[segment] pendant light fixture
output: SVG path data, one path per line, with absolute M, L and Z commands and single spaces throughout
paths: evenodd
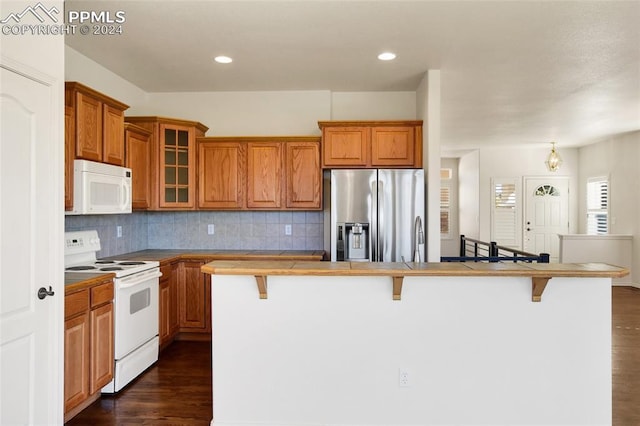
M 549 154 L 545 163 L 549 171 L 556 172 L 560 167 L 562 163 L 562 159 L 555 147 L 555 142 L 551 142 L 552 146 L 551 152 Z

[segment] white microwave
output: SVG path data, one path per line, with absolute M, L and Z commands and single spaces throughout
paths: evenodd
M 93 214 L 120 214 L 132 212 L 131 173 L 131 169 L 97 162 L 75 159 L 74 164 L 74 183 L 73 210 L 65 212 L 70 215 Z

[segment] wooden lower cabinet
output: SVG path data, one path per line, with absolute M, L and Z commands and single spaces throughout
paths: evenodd
M 202 261 L 184 261 L 180 263 L 178 287 L 178 305 L 180 333 L 203 333 L 210 339 L 211 329 L 210 276 L 201 272 Z
M 64 383 L 65 413 L 78 405 L 89 397 L 89 380 L 90 344 L 90 321 L 88 311 L 81 315 L 65 320 L 64 335 L 65 344 L 64 353 L 64 358 L 65 378 Z
M 65 295 L 64 356 L 64 402 L 65 422 L 71 418 L 99 397 L 101 388 L 113 379 L 114 359 L 114 320 L 113 299 L 114 293 L 113 282 L 110 278 L 103 282 L 99 282 L 95 286 Z
M 90 394 L 98 392 L 112 380 L 114 371 L 114 335 L 113 331 L 114 317 L 113 303 L 109 303 L 96 309 L 92 309 L 90 313 L 91 335 L 91 355 Z
M 179 263 L 160 266 L 162 275 L 159 284 L 159 345 L 161 350 L 167 347 L 175 338 L 179 330 L 178 307 L 178 271 Z

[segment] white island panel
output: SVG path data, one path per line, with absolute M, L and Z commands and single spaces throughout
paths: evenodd
M 526 277 L 405 277 L 401 301 L 391 300 L 391 277 L 268 276 L 268 299 L 259 299 L 254 276 L 212 275 L 214 425 L 505 425 L 611 425 L 611 278 L 551 278 L 540 303 L 531 303 L 531 279 Z M 408 371 L 408 387 L 400 386 L 399 370 Z

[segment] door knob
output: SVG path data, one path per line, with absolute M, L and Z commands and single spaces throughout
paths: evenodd
M 39 299 L 41 299 L 41 300 L 47 297 L 48 296 L 52 296 L 55 294 L 50 285 L 48 290 L 44 287 L 42 287 L 39 289 L 37 294 Z

